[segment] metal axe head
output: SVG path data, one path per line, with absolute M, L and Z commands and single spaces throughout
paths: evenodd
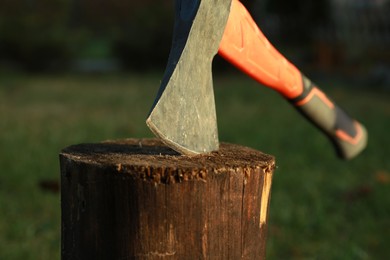
M 165 143 L 173 149 L 184 154 L 191 155 L 210 152 L 219 148 L 217 124 L 213 89 L 212 72 L 212 61 L 218 50 L 229 15 L 231 0 L 176 0 L 175 21 L 172 45 L 166 69 L 156 98 L 146 122 L 151 131 Z

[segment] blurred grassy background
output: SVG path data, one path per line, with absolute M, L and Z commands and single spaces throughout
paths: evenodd
M 274 176 L 269 222 L 268 259 L 310 259 L 315 258 L 338 259 L 384 259 L 390 255 L 390 250 L 387 244 L 390 232 L 390 160 L 390 140 L 387 135 L 390 124 L 390 113 L 389 92 L 378 93 L 365 88 L 352 90 L 336 82 L 320 82 L 324 89 L 340 104 L 366 124 L 370 134 L 368 149 L 357 158 L 349 162 L 340 161 L 335 156 L 331 146 L 325 138 L 313 128 L 281 98 L 275 93 L 240 75 L 216 75 L 215 88 L 221 141 L 243 144 L 276 156 L 278 167 Z M 42 182 L 56 183 L 59 179 L 59 169 L 58 154 L 62 148 L 72 144 L 130 137 L 152 137 L 144 122 L 160 81 L 162 72 L 142 74 L 116 74 L 98 75 L 68 74 L 52 76 L 42 75 L 2 75 L 0 81 L 0 127 L 2 135 L 0 139 L 0 259 L 58 259 L 60 250 L 60 198 L 56 187 L 44 186 Z
M 263 31 L 278 48 L 316 82 L 338 103 L 367 126 L 369 133 L 369 143 L 365 152 L 350 162 L 337 160 L 328 141 L 274 92 L 233 71 L 228 65 L 220 60 L 216 61 L 215 89 L 220 137 L 221 141 L 246 145 L 276 156 L 278 167 L 274 177 L 269 222 L 268 259 L 386 259 L 390 257 L 390 250 L 387 244 L 390 232 L 390 160 L 390 139 L 388 135 L 390 124 L 390 35 L 390 0 L 367 1 L 295 0 L 291 2 L 280 0 L 243 1 L 251 11 Z M 144 122 L 158 88 L 170 49 L 173 18 L 173 0 L 136 1 L 112 0 L 2 0 L 0 4 L 0 259 L 60 259 L 60 200 L 58 191 L 59 171 L 58 154 L 62 148 L 73 144 L 131 137 L 153 137 Z

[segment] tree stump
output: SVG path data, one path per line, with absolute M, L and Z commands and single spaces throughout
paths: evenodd
M 236 145 L 222 143 L 218 152 L 190 157 L 181 155 L 172 150 L 156 139 L 128 139 L 91 144 L 82 144 L 68 147 L 60 153 L 61 173 L 62 241 L 62 259 L 158 259 L 162 258 L 175 259 L 265 259 L 266 223 L 272 176 L 275 165 L 273 157 L 252 149 Z

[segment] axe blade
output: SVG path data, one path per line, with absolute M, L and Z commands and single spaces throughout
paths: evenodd
M 156 98 L 146 122 L 151 131 L 170 147 L 183 154 L 191 155 L 210 152 L 218 149 L 219 145 L 212 76 L 212 58 L 217 54 L 230 11 L 231 0 L 176 0 L 175 23 L 172 44 L 167 66 Z

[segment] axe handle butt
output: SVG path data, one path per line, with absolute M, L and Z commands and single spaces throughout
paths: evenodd
M 328 136 L 335 148 L 340 158 L 347 159 L 351 159 L 361 152 L 365 148 L 367 141 L 367 133 L 363 125 L 349 116 L 347 113 L 338 106 L 323 92 L 308 79 L 304 76 L 302 76 L 303 86 L 303 91 L 301 95 L 296 98 L 288 99 L 297 109 L 298 111 Z

